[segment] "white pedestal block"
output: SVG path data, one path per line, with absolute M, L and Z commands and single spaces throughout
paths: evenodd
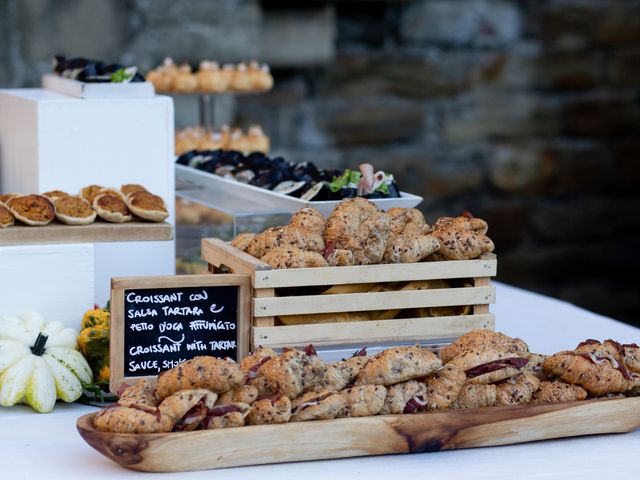
M 68 326 L 79 329 L 84 312 L 94 305 L 94 248 L 92 244 L 67 244 L 65 245 L 40 245 L 0 247 L 0 314 L 10 314 L 17 315 L 28 310 L 35 310 L 42 314 L 46 321 L 59 321 Z
M 174 175 L 174 135 L 173 102 L 168 96 L 157 96 L 146 98 L 100 99 L 79 99 L 42 89 L 0 89 L 0 188 L 2 192 L 38 193 L 57 188 L 72 193 L 89 184 L 118 187 L 123 183 L 140 183 L 166 200 L 173 215 L 175 186 Z
M 114 277 L 158 275 L 175 275 L 175 241 L 144 241 L 142 242 L 107 242 L 94 244 L 96 261 L 95 268 L 96 275 L 95 282 L 95 302 L 102 307 L 110 297 L 110 280 Z M 122 252 L 126 252 L 126 262 L 121 260 Z
M 141 98 L 78 99 L 43 89 L 0 90 L 0 193 L 12 192 L 33 193 L 56 189 L 74 193 L 84 186 L 94 184 L 117 187 L 124 183 L 139 183 L 165 199 L 171 215 L 167 221 L 174 224 L 175 206 L 174 152 L 174 115 L 172 98 L 164 96 Z M 110 278 L 114 276 L 153 275 L 175 274 L 175 241 L 155 242 L 132 242 L 97 243 L 92 246 L 95 250 L 95 301 L 102 305 L 109 297 Z M 63 297 L 62 304 L 69 304 L 71 297 Z M 41 274 L 33 270 L 34 277 Z

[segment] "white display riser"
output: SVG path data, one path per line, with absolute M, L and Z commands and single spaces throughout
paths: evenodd
M 169 222 L 174 224 L 175 208 L 174 146 L 174 115 L 172 98 L 164 96 L 140 98 L 79 99 L 43 89 L 0 90 L 0 192 L 36 193 L 57 189 L 73 193 L 83 186 L 91 184 L 118 187 L 124 183 L 139 183 L 165 199 L 170 213 Z M 91 291 L 90 300 L 76 301 L 73 295 L 66 297 L 58 296 L 59 307 L 65 315 L 67 306 L 76 313 L 64 322 L 78 327 L 83 312 L 95 302 L 102 305 L 109 299 L 111 277 L 126 276 L 175 274 L 175 241 L 134 241 L 87 244 L 81 248 L 91 248 L 91 282 L 84 279 L 65 284 L 63 290 L 78 288 Z M 55 249 L 75 246 L 47 245 L 28 247 L 35 252 L 38 248 Z M 46 276 L 50 270 L 38 271 L 35 263 L 30 275 L 34 277 Z M 74 264 L 74 255 L 66 258 L 68 264 Z M 32 290 L 34 295 L 41 295 L 39 288 Z
M 112 277 L 147 275 L 174 275 L 175 241 L 140 241 L 136 242 L 118 242 L 18 246 L 0 246 L 0 315 L 7 314 L 17 315 L 28 310 L 38 311 L 48 320 L 57 320 L 68 326 L 79 329 L 83 313 L 95 304 L 104 306 L 110 297 L 110 281 Z
M 94 305 L 94 281 L 95 269 L 94 244 L 65 244 L 63 245 L 45 245 L 11 246 L 0 247 L 0 314 L 18 315 L 29 310 L 34 310 L 42 314 L 46 321 L 59 321 L 70 327 L 79 328 L 82 317 L 85 311 Z
M 174 115 L 172 98 L 158 95 L 150 98 L 97 99 L 79 99 L 42 89 L 12 89 L 0 91 L 0 192 L 37 193 L 55 189 L 76 193 L 82 186 L 94 183 L 118 188 L 122 183 L 140 183 L 166 200 L 172 215 L 169 220 L 173 222 L 175 185 L 174 174 Z
M 94 244 L 95 252 L 95 269 L 96 273 L 95 284 L 95 302 L 102 307 L 110 297 L 110 279 L 117 277 L 163 275 L 175 275 L 175 241 L 142 241 L 140 242 L 107 242 Z

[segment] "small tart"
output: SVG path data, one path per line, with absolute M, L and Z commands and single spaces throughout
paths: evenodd
M 57 190 L 54 190 L 43 193 L 42 195 L 48 198 L 55 203 L 55 199 L 63 197 L 70 195 L 69 194 L 63 191 Z
M 125 200 L 125 194 L 119 190 L 112 188 L 106 187 L 99 190 L 94 198 L 99 195 L 106 194 L 116 195 L 120 197 L 124 200 Z
M 45 196 L 31 194 L 33 195 L 25 195 L 12 198 L 8 201 L 6 205 L 14 216 L 19 220 L 29 225 L 36 226 L 41 226 L 50 223 L 55 217 L 55 208 L 53 203 Z
M 104 187 L 97 185 L 90 185 L 85 187 L 80 190 L 80 196 L 88 201 L 92 205 L 95 198 Z
M 167 218 L 169 215 L 165 202 L 161 197 L 147 192 L 136 192 L 127 196 L 127 205 L 132 212 L 139 217 L 151 221 L 160 222 Z
M 16 193 L 9 193 L 5 194 L 0 194 L 0 204 L 5 204 L 12 198 L 19 197 L 17 196 L 22 196 L 22 194 Z
M 141 185 L 137 184 L 122 184 L 120 190 L 124 195 L 126 197 L 134 193 L 142 191 L 143 192 L 147 192 L 147 189 Z
M 56 217 L 62 222 L 69 225 L 84 225 L 92 223 L 95 219 L 97 214 L 92 208 L 88 201 L 78 196 L 67 196 L 56 198 L 54 201 L 56 212 Z
M 0 203 L 0 228 L 5 228 L 10 226 L 15 223 L 15 219 L 13 215 L 10 211 L 4 204 Z
M 124 223 L 132 220 L 132 215 L 123 199 L 120 196 L 112 194 L 101 194 L 96 196 L 93 202 L 93 207 L 96 211 L 98 216 L 107 221 L 115 223 Z

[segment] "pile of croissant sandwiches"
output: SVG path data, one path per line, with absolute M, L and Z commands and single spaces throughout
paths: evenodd
M 259 259 L 276 269 L 303 268 L 401 263 L 441 260 L 467 260 L 477 258 L 494 250 L 494 243 L 487 235 L 488 223 L 467 213 L 458 217 L 441 217 L 432 225 L 427 224 L 422 213 L 414 208 L 392 208 L 384 212 L 372 202 L 360 196 L 341 201 L 326 220 L 318 211 L 310 207 L 302 208 L 292 216 L 289 225 L 270 228 L 259 234 L 241 233 L 232 240 L 231 245 Z
M 205 356 L 196 357 L 160 374 L 156 382 L 142 380 L 134 386 L 128 386 L 120 393 L 118 402 L 97 413 L 92 422 L 98 430 L 125 433 L 148 433 L 197 430 L 393 414 L 408 414 L 428 411 L 514 405 L 536 402 L 566 402 L 598 397 L 632 396 L 640 394 L 640 347 L 635 344 L 621 344 L 612 340 L 582 342 L 574 349 L 547 356 L 531 353 L 523 340 L 486 330 L 475 330 L 463 336 L 436 354 L 418 345 L 393 347 L 369 357 L 363 348 L 349 358 L 333 363 L 325 363 L 310 346 L 303 350 L 285 348 L 280 355 L 268 348 L 259 348 L 239 364 L 231 360 Z

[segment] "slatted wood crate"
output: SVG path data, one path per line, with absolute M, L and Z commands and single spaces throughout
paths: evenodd
M 490 280 L 497 272 L 497 259 L 492 253 L 475 260 L 427 262 L 408 264 L 387 264 L 360 266 L 292 269 L 277 270 L 219 239 L 202 239 L 202 255 L 212 273 L 226 271 L 250 275 L 253 289 L 252 308 L 251 349 L 260 345 L 275 348 L 312 344 L 318 346 L 335 346 L 353 344 L 392 343 L 455 338 L 471 330 L 479 328 L 494 329 L 494 316 L 489 311 L 489 304 L 495 303 L 495 289 Z M 387 285 L 394 282 L 407 282 L 445 280 L 460 284 L 463 278 L 467 284 L 447 288 L 400 290 L 329 294 L 308 294 L 314 288 L 356 284 Z M 458 306 L 469 306 L 466 314 L 439 316 L 415 316 L 408 318 L 392 318 L 356 321 L 338 321 L 349 314 L 357 318 L 359 312 L 382 312 L 381 317 L 385 317 L 385 312 L 409 311 Z M 304 314 L 305 318 L 322 317 L 326 323 L 294 324 L 281 325 L 278 319 Z M 336 322 L 330 321 L 335 314 Z

